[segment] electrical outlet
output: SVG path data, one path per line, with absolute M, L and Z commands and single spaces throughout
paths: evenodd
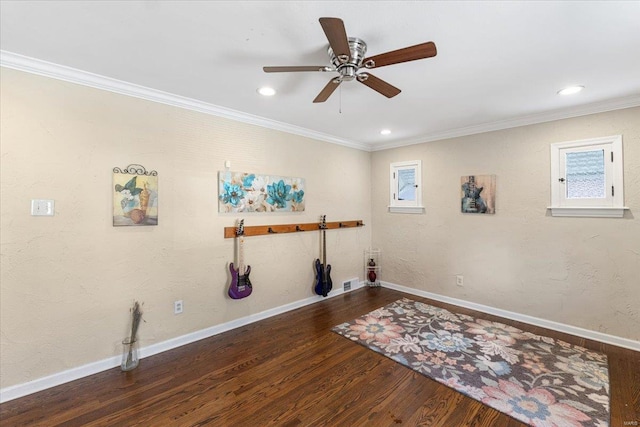
M 462 287 L 463 285 L 463 275 L 456 275 L 456 285 Z
M 178 301 L 174 301 L 174 314 L 181 314 L 183 311 L 183 301 L 181 300 L 176 300 Z

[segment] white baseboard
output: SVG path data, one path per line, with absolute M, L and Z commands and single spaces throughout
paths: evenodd
M 314 296 L 257 313 L 171 339 L 144 347 L 139 350 L 141 359 L 225 332 L 249 324 L 315 303 L 344 294 L 344 289 L 335 286 L 327 298 L 320 296 Z M 24 383 L 0 389 L 0 404 L 12 400 L 53 387 L 88 376 L 119 366 L 121 362 L 121 356 L 114 356 L 77 367 Z M 364 287 L 364 283 L 360 282 L 348 292 Z
M 383 287 L 418 296 L 526 323 L 637 351 L 640 351 L 640 342 L 543 319 L 504 310 L 467 301 L 415 289 L 387 282 L 380 282 Z M 249 324 L 325 300 L 320 296 L 314 296 L 301 300 L 198 331 L 144 347 L 140 349 L 140 357 L 145 358 L 160 353 Z M 0 403 L 12 400 L 91 375 L 119 366 L 121 360 L 119 355 L 104 359 L 24 383 L 0 389 Z M 337 287 L 327 298 L 335 297 L 345 293 L 343 289 Z M 361 282 L 350 290 L 352 291 L 364 287 L 364 282 Z
M 381 282 L 382 286 L 387 288 L 414 295 L 474 310 L 541 327 L 613 345 L 637 351 L 640 351 L 640 342 L 633 340 L 603 333 L 565 324 L 500 309 L 455 298 L 403 286 L 387 282 Z
M 121 360 L 121 356 L 115 356 L 77 367 L 24 383 L 4 388 L 0 390 L 0 403 L 2 403 L 59 385 L 91 375 L 119 366 Z

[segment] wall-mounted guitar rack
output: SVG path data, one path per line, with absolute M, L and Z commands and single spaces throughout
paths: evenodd
M 285 224 L 271 225 L 249 226 L 244 226 L 244 236 L 253 236 L 275 234 L 280 234 L 322 230 L 321 223 L 305 223 L 303 224 Z M 335 229 L 359 227 L 365 226 L 362 220 L 351 220 L 349 221 L 326 222 L 325 225 L 326 225 L 325 229 Z M 232 238 L 237 237 L 237 227 L 224 227 L 224 238 Z

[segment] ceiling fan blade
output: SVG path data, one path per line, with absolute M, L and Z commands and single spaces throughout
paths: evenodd
M 387 97 L 387 98 L 391 98 L 399 94 L 401 90 L 388 83 L 383 80 L 376 77 L 369 73 L 362 73 L 358 75 L 357 80 L 374 90 Z
M 340 78 L 336 77 L 336 78 L 330 80 L 326 86 L 322 90 L 312 102 L 317 103 L 325 102 L 330 96 L 337 88 L 341 82 Z
M 332 67 L 322 66 L 264 66 L 263 71 L 267 73 L 288 72 L 315 72 L 317 71 L 322 72 L 329 71 L 333 71 Z
M 405 62 L 428 58 L 436 56 L 437 52 L 436 46 L 432 41 L 404 48 L 392 51 L 366 58 L 363 61 L 364 66 L 369 69 Z
M 340 61 L 344 63 L 350 59 L 351 55 L 348 41 L 345 28 L 343 21 L 339 18 L 321 17 L 319 21 L 323 29 L 331 47 L 336 57 Z

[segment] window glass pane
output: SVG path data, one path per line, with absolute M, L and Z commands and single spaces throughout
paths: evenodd
M 415 181 L 415 169 L 411 168 L 412 169 L 398 169 L 398 196 L 399 200 L 415 201 L 416 192 Z
M 591 198 L 605 198 L 605 175 L 604 150 L 596 150 L 592 151 L 566 152 L 566 196 L 568 199 Z

